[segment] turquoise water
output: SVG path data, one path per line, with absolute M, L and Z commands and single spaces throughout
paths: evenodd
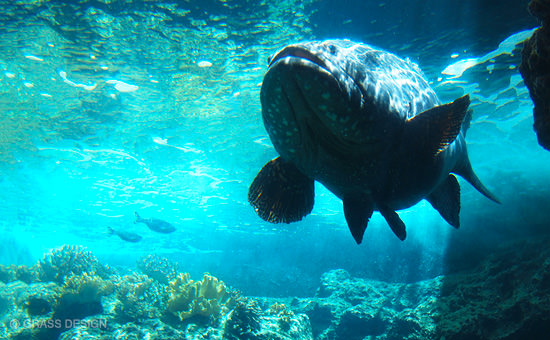
M 134 268 L 137 260 L 152 253 L 167 258 L 198 281 L 206 271 L 247 296 L 284 297 L 306 297 L 315 295 L 322 274 L 333 269 L 344 269 L 353 276 L 373 280 L 410 283 L 472 268 L 500 246 L 522 239 L 548 236 L 550 154 L 539 146 L 532 128 L 532 103 L 518 71 L 522 41 L 539 25 L 526 9 L 527 1 L 418 2 L 306 1 L 187 1 L 175 2 L 102 0 L 98 1 L 1 1 L 0 33 L 0 264 L 32 265 L 51 250 L 66 245 L 81 245 L 110 267 Z M 278 226 L 262 221 L 247 202 L 247 188 L 261 167 L 277 155 L 262 124 L 259 91 L 269 56 L 287 44 L 308 39 L 347 38 L 376 45 L 418 63 L 443 103 L 470 93 L 474 117 L 466 138 L 473 167 L 480 178 L 502 201 L 501 206 L 488 201 L 461 179 L 462 195 L 461 229 L 453 230 L 426 201 L 399 213 L 408 228 L 408 238 L 403 243 L 393 236 L 382 217 L 375 213 L 361 245 L 356 245 L 348 230 L 339 199 L 317 183 L 314 212 L 299 223 Z M 171 222 L 177 229 L 173 234 L 159 234 L 135 222 L 134 213 Z M 138 233 L 143 239 L 135 244 L 108 234 L 108 227 Z

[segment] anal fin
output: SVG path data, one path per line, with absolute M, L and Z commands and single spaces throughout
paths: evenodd
M 358 245 L 361 243 L 368 223 L 373 213 L 374 207 L 373 203 L 363 195 L 357 194 L 351 194 L 345 196 L 343 200 L 344 213 L 349 229 Z
M 248 201 L 254 208 L 256 212 L 263 220 L 274 223 L 289 223 L 298 221 L 311 212 L 314 204 L 314 181 L 299 171 L 292 163 L 286 162 L 278 157 L 269 162 L 262 168 L 253 181 L 249 188 L 248 197 Z
M 386 207 L 380 207 L 380 212 L 387 222 L 394 233 L 401 241 L 405 240 L 406 236 L 406 228 L 404 223 L 396 212 Z
M 458 229 L 460 225 L 459 219 L 460 205 L 460 187 L 455 175 L 450 174 L 433 192 L 425 198 L 440 214 L 449 224 Z

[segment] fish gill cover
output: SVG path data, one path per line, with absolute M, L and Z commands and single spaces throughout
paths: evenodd
M 160 339 L 190 336 L 233 339 L 292 338 L 361 339 L 369 335 L 380 339 L 473 338 L 529 338 L 548 330 L 548 267 L 547 244 L 550 198 L 548 176 L 550 153 L 539 147 L 533 129 L 533 105 L 519 73 L 522 43 L 539 23 L 527 12 L 527 1 L 416 2 L 211 0 L 205 1 L 41 1 L 0 1 L 0 238 L 0 337 L 64 339 L 146 336 Z M 274 226 L 259 219 L 247 202 L 247 191 L 256 171 L 276 154 L 260 119 L 259 91 L 269 56 L 286 45 L 303 40 L 347 38 L 378 46 L 418 64 L 443 103 L 469 93 L 474 116 L 466 139 L 471 160 L 477 173 L 504 203 L 498 206 L 484 200 L 471 188 L 462 185 L 461 229 L 453 230 L 424 202 L 399 213 L 409 227 L 406 242 L 397 241 L 380 217 L 374 215 L 361 246 L 356 246 L 347 229 L 340 202 L 318 184 L 312 214 L 298 224 Z M 153 232 L 144 224 L 134 224 L 136 211 L 144 218 L 157 218 L 171 223 L 177 229 L 169 235 Z M 143 238 L 134 244 L 109 235 L 108 228 L 139 234 Z M 80 307 L 78 314 L 66 314 L 74 302 Z M 225 293 L 240 290 L 235 304 Z M 521 243 L 537 237 L 541 242 Z

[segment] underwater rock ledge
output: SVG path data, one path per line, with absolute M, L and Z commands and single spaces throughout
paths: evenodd
M 321 284 L 314 298 L 304 299 L 281 299 L 259 298 L 264 307 L 277 301 L 288 305 L 294 312 L 308 315 L 315 339 L 340 339 L 352 340 L 373 339 L 382 340 L 405 339 L 443 339 L 450 340 L 469 339 L 544 339 L 550 332 L 550 251 L 547 246 L 550 239 L 515 243 L 490 256 L 474 270 L 435 278 L 413 283 L 392 283 L 351 277 L 349 273 L 341 269 L 333 270 L 324 274 L 321 279 Z
M 205 274 L 201 280 L 192 280 L 188 274 L 179 272 L 174 276 L 175 265 L 168 260 L 153 256 L 140 259 L 140 267 L 148 269 L 155 263 L 163 263 L 166 277 L 155 271 L 118 273 L 116 269 L 101 264 L 92 254 L 81 247 L 67 246 L 53 251 L 32 267 L 0 265 L 0 338 L 40 340 L 67 339 L 253 339 L 257 340 L 280 339 L 333 339 L 344 340 L 375 339 L 379 340 L 404 339 L 540 339 L 550 331 L 550 239 L 512 243 L 486 259 L 474 270 L 412 283 L 397 283 L 355 278 L 341 268 L 322 274 L 320 286 L 313 298 L 277 298 L 244 296 L 213 276 Z M 45 264 L 49 274 L 45 276 L 40 264 Z M 54 267 L 61 276 L 49 271 Z

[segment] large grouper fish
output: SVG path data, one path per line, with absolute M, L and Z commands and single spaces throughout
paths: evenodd
M 494 201 L 499 201 L 480 181 L 471 168 L 464 138 L 471 116 L 469 95 L 465 95 L 448 104 L 442 104 L 416 64 L 383 50 L 368 45 L 347 40 L 308 41 L 286 46 L 272 57 L 261 88 L 262 121 L 279 156 L 267 163 L 253 181 L 249 189 L 248 200 L 262 219 L 275 223 L 289 223 L 298 221 L 311 212 L 314 201 L 314 181 L 318 181 L 343 201 L 344 214 L 349 228 L 356 242 L 361 243 L 368 223 L 374 211 L 379 211 L 400 240 L 406 239 L 406 228 L 396 211 L 410 207 L 425 199 L 454 227 L 459 228 L 460 190 L 458 181 L 452 173 L 460 175 L 484 195 Z

